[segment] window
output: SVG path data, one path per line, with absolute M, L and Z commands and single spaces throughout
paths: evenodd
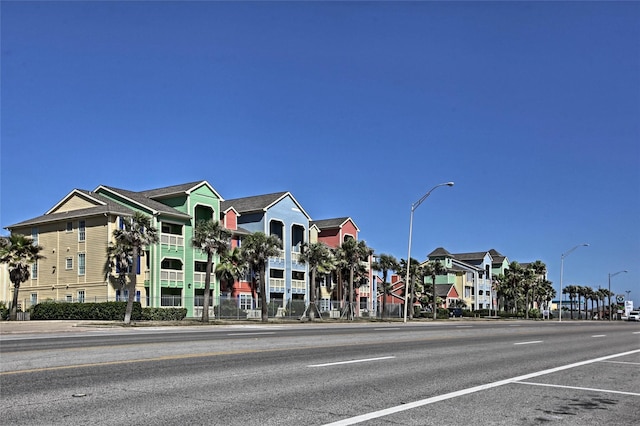
M 321 300 L 320 298 L 320 311 L 323 312 L 328 312 L 330 309 L 330 299 L 326 298 L 322 298 Z
M 239 297 L 239 308 L 243 310 L 248 310 L 252 309 L 252 298 L 250 294 L 240 294 Z
M 37 279 L 38 277 L 38 265 L 37 261 L 33 263 L 31 267 L 31 278 L 33 279 Z
M 65 297 L 66 302 L 70 302 L 69 303 L 73 302 L 73 296 L 69 294 L 65 296 Z
M 84 253 L 79 253 L 78 256 L 78 275 L 85 275 L 85 268 L 86 254 Z
M 33 306 L 37 304 L 38 302 L 38 297 L 37 293 L 31 293 L 31 299 L 30 297 L 31 306 Z
M 69 233 L 73 232 L 73 223 L 71 222 L 67 222 L 66 225 L 66 232 Z
M 72 270 L 73 268 L 73 258 L 67 256 L 65 264 L 65 269 L 68 270 Z
M 79 290 L 77 293 L 77 298 L 79 303 L 84 303 L 85 301 L 85 291 L 83 290 Z
M 33 227 L 31 230 L 31 234 L 32 242 L 34 245 L 38 245 L 38 229 L 37 227 Z
M 86 237 L 85 221 L 83 220 L 82 220 L 78 222 L 78 241 L 82 242 L 85 241 Z

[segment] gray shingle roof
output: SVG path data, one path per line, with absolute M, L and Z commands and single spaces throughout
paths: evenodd
M 153 211 L 163 214 L 185 218 L 190 218 L 191 216 L 178 210 L 154 200 L 150 198 L 143 193 L 126 190 L 103 185 L 101 185 L 96 191 L 103 188 L 110 192 L 117 194 Z
M 77 218 L 107 214 L 112 214 L 129 216 L 133 214 L 133 210 L 119 204 L 107 198 L 85 190 L 76 190 L 84 193 L 89 194 L 93 197 L 105 202 L 105 204 L 87 208 L 63 212 L 46 214 L 6 227 L 8 229 L 23 227 L 69 220 Z
M 428 257 L 448 256 L 452 256 L 452 254 L 445 249 L 441 247 L 439 247 L 429 254 L 428 253 Z
M 452 254 L 455 258 L 466 262 L 471 261 L 477 261 L 482 262 L 487 252 L 473 252 L 471 253 L 462 253 Z
M 178 195 L 185 194 L 202 185 L 206 185 L 210 187 L 217 196 L 220 197 L 215 189 L 209 185 L 207 181 L 201 180 L 182 184 L 148 190 L 139 192 L 149 198 L 161 198 Z
M 338 218 L 326 219 L 310 221 L 310 225 L 316 225 L 320 229 L 327 229 L 338 228 L 350 219 L 349 217 L 342 217 Z
M 239 198 L 224 201 L 220 204 L 223 211 L 231 207 L 235 208 L 240 214 L 259 211 L 263 211 L 288 194 L 288 192 L 280 192 L 268 194 L 247 197 Z

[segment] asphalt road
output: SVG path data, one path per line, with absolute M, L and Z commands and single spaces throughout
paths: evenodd
M 166 328 L 92 328 L 74 333 L 0 335 L 0 409 L 3 424 L 22 425 L 330 425 L 362 424 L 367 425 L 532 425 L 543 424 L 580 425 L 640 425 L 640 324 L 621 322 L 497 322 L 457 321 L 429 323 L 260 325 Z

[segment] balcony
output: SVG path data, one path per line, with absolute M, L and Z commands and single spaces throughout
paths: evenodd
M 184 238 L 182 235 L 170 234 L 160 234 L 160 240 L 161 244 L 166 245 L 177 247 L 184 247 Z
M 177 270 L 166 270 L 162 269 L 160 274 L 161 278 L 162 285 L 175 286 L 182 286 L 184 283 L 184 272 Z
M 269 278 L 268 283 L 269 281 L 269 291 L 273 293 L 285 293 L 285 280 L 282 278 Z
M 306 291 L 306 281 L 302 280 L 292 280 L 292 293 L 300 294 L 304 294 Z
M 194 284 L 203 284 L 205 283 L 206 273 L 204 272 L 194 272 L 193 279 Z M 215 274 L 210 274 L 210 281 L 211 283 L 215 283 Z

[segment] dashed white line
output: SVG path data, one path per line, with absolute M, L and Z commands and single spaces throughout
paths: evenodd
M 540 341 L 541 340 L 537 341 L 533 341 L 523 342 L 514 343 L 514 345 L 523 345 L 534 344 L 541 343 L 544 341 Z
M 374 328 L 375 331 L 384 331 L 393 330 L 397 330 L 400 328 L 396 327 L 392 327 L 388 328 Z
M 322 367 L 338 365 L 355 363 L 366 362 L 376 361 L 380 360 L 391 359 L 395 358 L 395 356 L 387 356 L 385 357 L 371 358 L 365 359 L 353 360 L 336 362 L 332 363 L 318 364 L 313 365 L 309 365 L 307 366 L 313 368 L 316 367 Z
M 344 426 L 351 425 L 393 414 L 445 400 L 505 385 L 530 379 L 536 377 L 602 361 L 623 356 L 639 353 L 640 349 L 631 351 L 588 360 L 520 376 L 453 392 L 446 394 L 409 403 L 345 419 L 324 425 L 325 426 Z
M 606 337 L 606 335 L 602 334 L 600 335 L 593 335 L 590 337 L 595 338 Z
M 580 387 L 550 384 L 530 382 L 517 381 L 513 383 L 521 384 L 539 386 L 549 387 L 570 389 L 592 391 L 610 393 L 629 395 L 636 396 L 640 396 L 640 393 L 636 393 L 630 392 L 620 391 L 604 389 L 600 389 Z
M 257 335 L 268 335 L 275 334 L 275 332 L 246 332 L 242 333 L 227 333 L 227 336 L 238 336 Z

